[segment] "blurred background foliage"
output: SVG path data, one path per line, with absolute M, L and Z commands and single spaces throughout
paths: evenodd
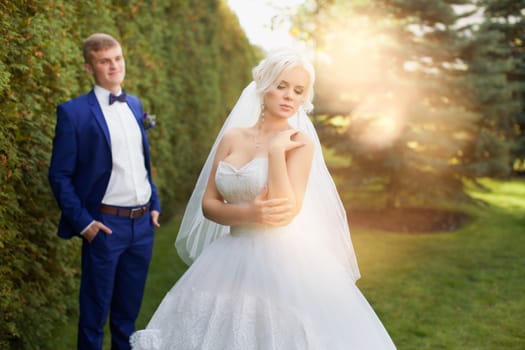
M 261 53 L 250 45 L 236 17 L 224 2 L 215 0 L 181 1 L 152 0 L 142 1 L 100 0 L 95 1 L 29 0 L 14 1 L 0 0 L 0 116 L 0 349 L 40 349 L 53 330 L 67 318 L 68 310 L 75 309 L 78 278 L 78 239 L 67 242 L 57 239 L 55 232 L 59 212 L 46 180 L 54 131 L 56 106 L 66 100 L 89 91 L 93 83 L 84 71 L 81 50 L 82 41 L 93 32 L 106 32 L 115 36 L 122 44 L 127 63 L 125 90 L 141 98 L 146 112 L 157 115 L 157 126 L 148 131 L 154 167 L 154 175 L 162 200 L 165 220 L 182 210 L 215 134 L 243 88 L 251 79 L 251 70 Z
M 223 0 L 101 0 L 86 2 L 59 0 L 0 0 L 0 285 L 0 349 L 38 349 L 75 306 L 78 277 L 78 241 L 63 242 L 54 236 L 59 213 L 46 181 L 55 121 L 55 108 L 61 102 L 88 91 L 93 84 L 83 70 L 80 50 L 83 39 L 94 32 L 109 32 L 121 41 L 127 61 L 126 90 L 142 99 L 146 111 L 157 116 L 157 126 L 149 131 L 155 177 L 167 220 L 182 211 L 214 136 L 242 89 L 251 78 L 250 70 L 262 55 L 262 49 L 251 46 L 234 15 Z M 524 84 L 525 78 L 523 0 L 440 0 L 423 2 L 418 0 L 308 0 L 292 15 L 292 34 L 312 48 L 317 74 L 314 119 L 347 207 L 388 208 L 445 206 L 470 200 L 463 185 L 482 177 L 507 178 L 525 172 L 525 141 Z

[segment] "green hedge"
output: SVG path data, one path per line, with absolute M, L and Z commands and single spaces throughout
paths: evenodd
M 78 278 L 78 240 L 64 241 L 57 238 L 55 232 L 59 212 L 48 186 L 47 173 L 55 122 L 55 109 L 57 104 L 89 90 L 92 84 L 83 70 L 80 48 L 84 38 L 94 32 L 108 32 L 121 40 L 127 61 L 126 91 L 141 97 L 146 111 L 157 115 L 157 126 L 149 131 L 155 177 L 164 207 L 164 220 L 182 210 L 215 134 L 244 85 L 250 80 L 250 70 L 259 55 L 249 44 L 236 18 L 222 0 L 181 1 L 117 1 L 101 0 L 89 2 L 55 1 L 0 1 L 0 157 L 0 349 L 40 349 L 55 328 L 66 320 L 69 311 L 75 309 Z

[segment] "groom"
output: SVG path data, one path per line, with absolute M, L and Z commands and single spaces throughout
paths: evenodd
M 89 93 L 73 99 L 58 106 L 56 127 L 49 176 L 50 185 L 62 212 L 57 235 L 66 239 L 77 236 L 82 238 L 82 272 L 79 301 L 80 311 L 78 334 L 78 349 L 102 350 L 104 327 L 109 313 L 113 350 L 130 349 L 129 336 L 135 331 L 135 323 L 142 300 L 148 267 L 151 259 L 155 227 L 159 227 L 160 204 L 156 188 L 152 180 L 148 140 L 141 120 L 143 113 L 141 102 L 137 97 L 124 93 L 121 88 L 125 75 L 125 63 L 120 43 L 110 35 L 97 33 L 86 39 L 83 46 L 84 63 L 85 71 L 94 77 L 95 86 Z

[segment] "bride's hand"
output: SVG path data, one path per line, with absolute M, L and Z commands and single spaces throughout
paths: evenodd
M 262 192 L 257 195 L 253 201 L 252 204 L 255 211 L 255 221 L 260 224 L 272 226 L 282 226 L 290 223 L 294 216 L 293 209 L 287 198 L 267 199 L 268 190 L 266 186 Z
M 300 131 L 293 129 L 289 129 L 278 133 L 271 139 L 269 146 L 270 151 L 282 151 L 286 152 L 296 148 L 304 146 L 304 142 L 296 141 L 296 137 Z

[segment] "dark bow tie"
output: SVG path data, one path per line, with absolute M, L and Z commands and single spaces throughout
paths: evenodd
M 124 92 L 117 96 L 113 94 L 110 94 L 109 97 L 109 105 L 111 105 L 115 102 L 117 101 L 122 102 L 126 102 L 126 95 Z

